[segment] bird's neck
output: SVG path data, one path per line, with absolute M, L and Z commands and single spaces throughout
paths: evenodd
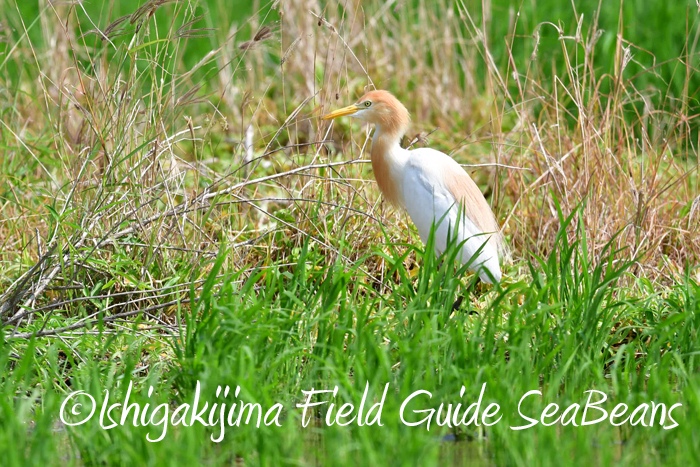
M 384 197 L 392 204 L 398 206 L 404 206 L 401 175 L 409 153 L 399 145 L 402 134 L 398 132 L 388 132 L 382 129 L 381 125 L 377 125 L 374 134 L 370 153 L 373 171 L 378 185 Z

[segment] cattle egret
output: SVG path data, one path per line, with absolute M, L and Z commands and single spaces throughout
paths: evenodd
M 367 93 L 354 104 L 323 116 L 323 120 L 346 116 L 352 116 L 375 126 L 371 149 L 372 168 L 378 185 L 384 197 L 392 204 L 405 209 L 418 229 L 421 239 L 426 243 L 433 225 L 435 225 L 435 251 L 440 256 L 448 244 L 448 235 L 453 235 L 460 246 L 460 261 L 465 264 L 471 261 L 469 268 L 478 273 L 481 280 L 488 283 L 499 282 L 501 278 L 499 258 L 505 251 L 501 233 L 492 210 L 477 186 L 460 165 L 448 155 L 430 148 L 407 150 L 400 147 L 400 140 L 405 133 L 410 119 L 408 111 L 391 93 L 379 89 Z

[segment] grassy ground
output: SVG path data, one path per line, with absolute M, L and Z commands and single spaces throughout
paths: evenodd
M 698 336 L 700 309 L 700 177 L 698 151 L 698 10 L 694 2 L 527 2 L 489 1 L 327 2 L 293 0 L 267 3 L 209 1 L 3 2 L 0 12 L 0 361 L 0 448 L 7 465 L 186 465 L 431 465 L 441 462 L 454 465 L 694 465 L 700 442 L 696 427 L 700 419 Z M 406 104 L 414 119 L 405 146 L 429 145 L 449 153 L 467 168 L 492 204 L 514 255 L 503 284 L 494 288 L 474 287 L 472 276 L 458 269 L 449 253 L 440 260 L 422 246 L 406 215 L 381 201 L 367 163 L 368 130 L 351 121 L 321 122 L 322 112 L 351 102 L 372 86 L 390 89 Z M 219 443 L 220 426 L 169 426 L 161 442 L 164 425 L 134 427 L 130 415 L 124 426 L 102 429 L 97 418 L 70 428 L 58 417 L 67 394 L 77 390 L 118 403 L 133 384 L 130 400 L 171 412 L 194 399 L 198 382 L 208 404 L 259 403 L 265 410 L 280 402 L 279 425 L 227 427 Z M 318 406 L 305 428 L 301 408 L 304 390 L 338 388 L 335 404 L 359 403 L 368 387 L 367 407 L 381 400 L 387 383 L 380 426 L 325 426 L 334 412 L 328 404 Z M 608 414 L 619 402 L 640 410 L 618 428 L 607 420 L 590 426 L 553 425 L 512 431 L 553 403 L 570 414 L 581 425 L 590 389 L 605 392 Z M 496 402 L 504 418 L 492 426 L 439 426 L 448 403 L 470 405 L 485 385 L 481 411 Z M 410 411 L 445 406 L 429 426 L 407 426 L 400 421 L 402 401 L 419 389 L 432 392 L 409 406 L 407 421 L 425 418 Z M 662 419 L 651 404 L 682 405 Z M 217 395 L 217 386 L 230 386 L 229 396 Z M 85 395 L 77 412 L 91 409 Z M 601 414 L 589 408 L 586 421 Z

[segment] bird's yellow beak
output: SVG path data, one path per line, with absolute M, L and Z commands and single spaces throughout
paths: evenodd
M 339 109 L 327 114 L 322 117 L 323 120 L 334 119 L 338 117 L 344 116 L 351 115 L 357 112 L 360 108 L 358 105 L 355 104 Z

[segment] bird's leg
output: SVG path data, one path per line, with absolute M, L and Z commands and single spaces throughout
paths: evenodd
M 486 282 L 485 282 L 480 278 L 479 278 L 475 285 L 473 290 L 475 297 L 479 297 L 483 295 L 488 292 L 487 288 L 488 286 Z M 478 296 L 477 294 L 478 291 Z
M 409 266 L 407 270 L 408 276 L 411 278 L 415 278 L 418 274 L 422 266 L 422 264 L 419 265 L 417 261 L 416 261 Z
M 458 291 L 458 295 L 457 298 L 451 307 L 451 311 L 458 311 L 460 308 L 464 300 L 467 296 L 471 288 L 472 287 L 467 287 L 466 291 Z
M 436 269 L 439 273 L 440 272 L 445 263 L 444 257 L 441 253 L 436 250 L 435 252 L 436 254 L 437 264 Z
M 476 300 L 487 292 L 484 290 L 485 284 L 477 275 L 476 282 L 471 282 L 470 280 L 470 284 L 457 298 L 457 299 L 452 306 L 452 311 L 458 311 L 460 308 L 464 300 L 471 293 Z M 478 311 L 473 310 L 469 313 L 479 315 Z

